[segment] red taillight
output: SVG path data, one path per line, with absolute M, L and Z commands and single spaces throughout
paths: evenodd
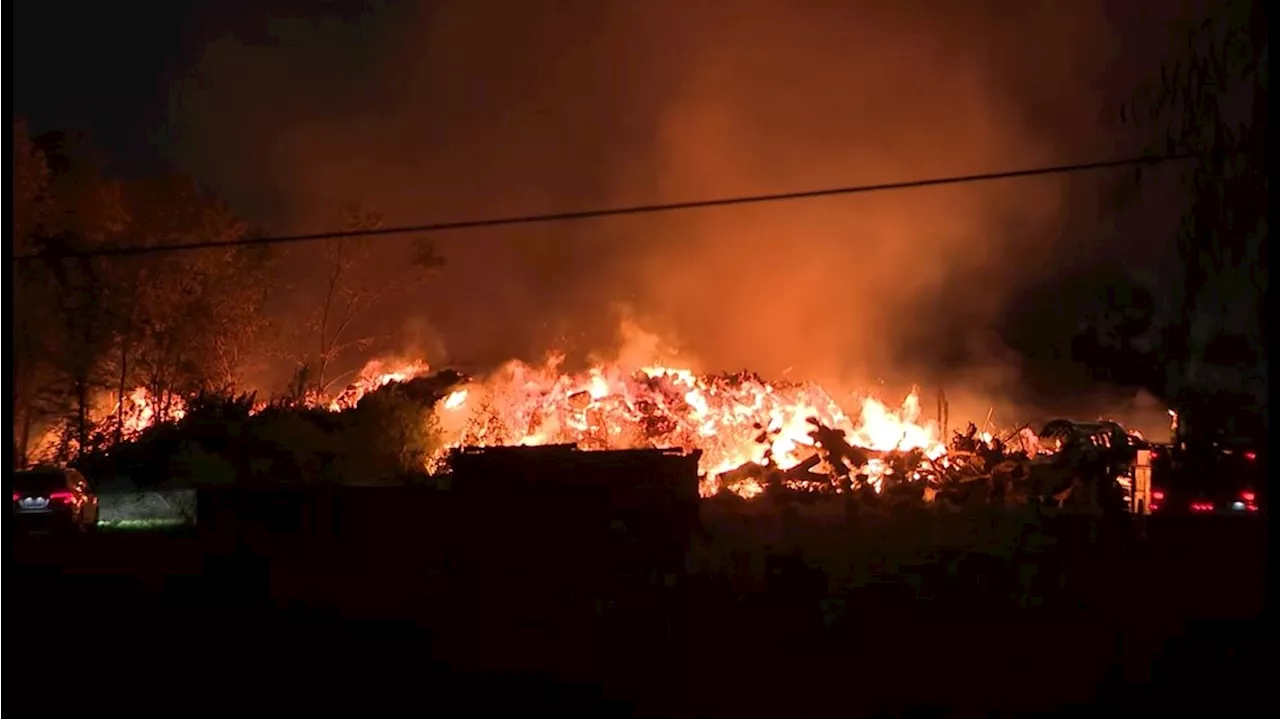
M 1243 455 L 1246 460 L 1250 461 L 1254 461 L 1256 458 L 1256 453 L 1251 451 L 1246 451 Z
M 1247 502 L 1254 502 L 1256 498 L 1255 492 L 1249 491 L 1243 491 L 1240 495 L 1241 499 Z
M 12 501 L 17 501 L 21 499 L 21 493 L 16 491 L 12 493 Z
M 1249 511 L 1254 512 L 1258 511 L 1258 506 L 1251 502 L 1246 505 L 1246 509 Z
M 71 503 L 75 501 L 75 494 L 69 491 L 55 491 L 50 494 L 50 500 L 56 502 Z
M 1159 509 L 1160 505 L 1156 503 L 1152 503 L 1149 507 L 1150 511 L 1155 511 Z
M 1216 506 L 1211 502 L 1193 502 L 1190 506 L 1192 511 L 1207 512 L 1213 512 Z
M 1165 493 L 1162 491 L 1156 490 L 1152 492 L 1152 498 L 1155 500 L 1163 500 L 1165 497 Z

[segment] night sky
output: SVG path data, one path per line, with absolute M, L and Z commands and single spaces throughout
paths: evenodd
M 14 5 L 14 103 L 34 129 L 88 129 L 118 175 L 137 176 L 178 168 L 219 192 L 257 226 L 274 233 L 331 229 L 341 203 L 359 199 L 401 224 L 772 192 L 1088 161 L 1135 153 L 1145 139 L 1124 135 L 1108 120 L 1137 80 L 1158 64 L 1166 31 L 1152 12 L 1162 3 L 1032 2 L 802 3 L 760 0 L 727 3 L 647 2 L 333 2 L 213 0 L 130 5 L 21 0 Z M 1070 367 L 1069 342 L 1088 307 L 1110 296 L 1108 288 L 1162 272 L 1177 211 L 1159 193 L 1176 175 L 1157 171 L 1155 199 L 1116 216 L 1105 200 L 1125 178 L 1114 173 L 666 216 L 444 235 L 435 239 L 448 264 L 439 278 L 368 322 L 387 339 L 377 350 L 421 352 L 433 360 L 481 366 L 562 347 L 581 357 L 615 346 L 620 317 L 629 317 L 685 348 L 686 359 L 709 369 L 750 368 L 849 383 L 943 381 L 1021 397 L 1076 396 L 1088 379 Z M 306 287 L 309 250 L 298 248 L 290 283 Z M 310 300 L 297 291 L 275 309 L 283 322 Z M 403 245 L 387 242 L 380 262 L 403 262 Z

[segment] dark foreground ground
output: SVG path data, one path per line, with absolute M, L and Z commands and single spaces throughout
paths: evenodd
M 426 533 L 393 522 L 337 536 L 252 532 L 15 537 L 16 568 L 5 575 L 5 685 L 11 702 L 27 687 L 38 687 L 46 713 L 174 713 L 188 710 L 382 715 L 407 712 L 475 716 L 554 712 L 560 716 L 768 716 L 971 715 L 1041 713 L 1208 711 L 1219 717 L 1266 715 L 1273 696 L 1263 680 L 1265 524 L 1261 519 L 1172 518 L 1150 524 L 1145 542 L 1102 538 L 1091 528 L 1056 526 L 1053 548 L 1017 562 L 955 551 L 905 563 L 849 547 L 859 581 L 819 576 L 792 558 L 764 559 L 761 549 L 723 550 L 729 570 L 624 581 L 591 567 L 503 568 L 503 556 L 519 556 L 518 540 L 506 536 L 481 549 L 491 563 L 484 571 L 441 556 Z M 829 541 L 821 561 L 829 566 L 836 551 Z

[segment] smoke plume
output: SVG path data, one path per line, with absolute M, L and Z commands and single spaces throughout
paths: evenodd
M 733 3 L 460 0 L 422 4 L 417 10 L 378 1 L 325 21 L 269 22 L 264 14 L 206 31 L 201 56 L 174 77 L 170 128 L 173 154 L 275 232 L 321 230 L 333 224 L 337 206 L 356 199 L 385 212 L 387 225 L 550 212 L 885 182 L 1086 161 L 1109 153 L 1098 130 L 1099 79 L 1109 67 L 1115 45 L 1099 3 L 738 1 Z M 1090 178 L 1047 177 L 722 209 L 444 234 L 435 239 L 448 264 L 437 278 L 366 320 L 372 333 L 419 335 L 398 344 L 422 344 L 451 361 L 479 367 L 563 348 L 574 359 L 617 350 L 621 318 L 647 329 L 709 370 L 745 368 L 851 386 L 932 382 L 984 397 L 1019 380 L 1022 362 L 999 341 L 994 325 L 1020 293 L 1058 272 L 1065 256 L 1087 262 L 1070 244 Z M 387 239 L 379 253 L 388 268 L 403 260 L 403 246 Z M 310 259 L 299 249 L 296 282 L 305 283 Z

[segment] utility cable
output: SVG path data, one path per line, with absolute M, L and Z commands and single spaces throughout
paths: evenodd
M 1158 155 L 1095 162 L 875 184 L 846 186 L 771 194 L 754 195 L 543 214 L 454 221 L 356 230 L 245 238 L 227 241 L 199 241 L 164 245 L 107 247 L 75 252 L 49 252 L 18 255 L 13 259 L 21 261 L 43 258 L 81 258 L 130 256 L 179 251 L 299 243 L 348 238 L 433 233 L 533 224 L 563 222 L 622 216 L 654 214 L 723 207 L 783 202 L 836 196 L 895 191 L 1092 171 L 1114 168 L 1147 166 L 1190 159 L 1190 155 Z

